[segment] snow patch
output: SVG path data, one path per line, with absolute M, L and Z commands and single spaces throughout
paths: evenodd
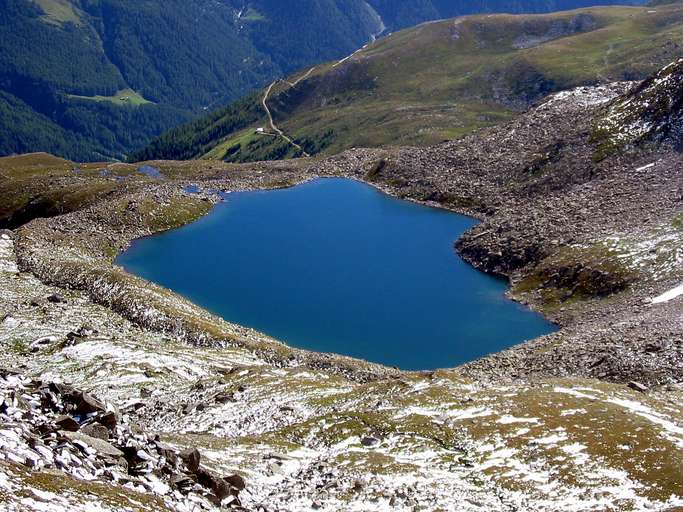
M 622 407 L 651 422 L 660 426 L 663 430 L 662 437 L 675 444 L 678 448 L 683 449 L 683 428 L 667 418 L 654 411 L 649 407 L 642 403 L 631 400 L 616 398 L 609 398 L 606 402 Z
M 652 304 L 666 303 L 674 299 L 683 294 L 683 284 L 682 284 L 652 299 Z
M 540 419 L 531 417 L 527 418 L 515 417 L 511 415 L 502 415 L 496 422 L 500 424 L 528 423 L 538 423 Z
M 14 258 L 13 243 L 11 239 L 3 237 L 0 241 L 0 272 L 14 273 L 18 273 L 18 269 Z

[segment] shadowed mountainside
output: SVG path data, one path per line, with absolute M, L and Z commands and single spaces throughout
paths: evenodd
M 500 11 L 539 12 L 554 10 L 568 2 L 573 6 L 585 5 L 585 0 L 564 0 L 558 3 L 550 0 L 484 0 L 475 4 L 408 0 L 304 0 L 285 2 L 278 0 L 157 0 L 141 2 L 130 0 L 3 0 L 0 10 L 0 124 L 0 155 L 44 151 L 80 160 L 121 159 L 167 129 L 234 100 L 276 78 L 313 64 L 346 55 L 381 33 L 439 17 L 449 13 Z

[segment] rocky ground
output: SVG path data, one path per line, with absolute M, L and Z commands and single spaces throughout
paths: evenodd
M 677 149 L 680 109 L 678 85 L 683 68 L 681 61 L 625 96 L 632 84 L 580 89 L 558 94 L 509 124 L 432 148 L 357 149 L 329 159 L 234 166 L 212 162 L 150 162 L 160 173 L 142 177 L 129 165 L 78 166 L 41 155 L 4 159 L 0 165 L 10 178 L 2 193 L 16 191 L 7 221 L 41 213 L 38 189 L 65 190 L 50 200 L 44 216 L 0 235 L 0 341 L 4 344 L 2 370 L 0 510 L 90 510 L 94 504 L 106 510 L 202 510 L 221 506 L 271 510 L 645 510 L 672 510 L 683 505 L 683 324 L 681 284 L 683 277 L 683 156 Z M 113 267 L 112 258 L 134 238 L 187 223 L 209 211 L 216 197 L 213 191 L 282 187 L 323 176 L 345 176 L 366 181 L 394 195 L 467 213 L 483 221 L 457 242 L 457 250 L 477 267 L 509 277 L 512 296 L 537 308 L 562 327 L 560 331 L 450 371 L 407 373 L 343 357 L 295 350 L 254 331 L 222 321 L 172 293 Z M 626 138 L 617 118 L 627 119 L 634 135 Z
M 645 391 L 622 385 L 579 379 L 544 380 L 531 383 L 485 385 L 448 370 L 410 374 L 364 383 L 304 366 L 278 367 L 242 348 L 195 348 L 164 335 L 141 329 L 104 307 L 93 304 L 83 293 L 46 286 L 31 275 L 18 272 L 10 239 L 0 240 L 0 306 L 5 312 L 0 328 L 4 347 L 0 385 L 4 404 L 0 409 L 0 510 L 213 510 L 222 496 L 224 506 L 260 510 L 428 510 L 499 511 L 672 510 L 683 505 L 683 426 L 683 387 L 675 385 Z

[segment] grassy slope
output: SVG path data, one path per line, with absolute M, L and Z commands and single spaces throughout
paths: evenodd
M 35 3 L 38 4 L 45 13 L 45 21 L 58 25 L 62 25 L 65 23 L 72 23 L 79 26 L 83 23 L 82 17 L 83 13 L 79 11 L 77 7 L 67 0 L 34 0 Z
M 513 42 L 523 34 L 544 35 L 557 20 L 574 17 L 576 13 L 534 17 L 524 16 L 477 16 L 466 19 L 457 26 L 453 21 L 427 25 L 395 35 L 370 48 L 347 66 L 347 72 L 361 74 L 374 81 L 375 87 L 369 90 L 334 91 L 335 74 L 344 72 L 327 69 L 309 98 L 292 108 L 285 93 L 282 97 L 279 121 L 286 131 L 302 138 L 334 126 L 338 139 L 327 151 L 335 151 L 343 147 L 365 145 L 434 143 L 503 119 L 550 91 L 598 81 L 641 77 L 675 58 L 676 47 L 667 52 L 668 41 L 683 42 L 683 9 L 680 5 L 650 13 L 644 8 L 611 8 L 586 10 L 598 25 L 594 30 L 553 40 L 532 48 L 516 49 Z M 332 88 L 334 94 L 325 94 L 325 88 Z M 294 115 L 285 117 L 289 108 Z
M 85 207 L 109 196 L 119 190 L 132 190 L 151 179 L 136 171 L 136 166 L 121 164 L 95 163 L 87 164 L 79 164 L 45 153 L 32 153 L 23 155 L 0 158 L 0 197 L 4 198 L 0 205 L 0 228 L 13 228 L 35 217 L 47 217 L 72 211 Z
M 293 87 L 283 81 L 274 88 L 269 103 L 279 126 L 312 153 L 320 151 L 330 154 L 349 147 L 395 144 L 431 144 L 463 135 L 481 127 L 504 121 L 548 93 L 579 85 L 608 81 L 641 78 L 675 58 L 683 41 L 683 4 L 656 7 L 621 7 L 596 8 L 539 16 L 483 15 L 431 23 L 390 35 L 337 66 L 331 63 L 317 67 L 309 77 Z M 244 160 L 263 158 L 268 152 L 263 146 L 280 144 L 278 140 L 267 136 L 253 155 L 244 141 L 244 125 L 239 130 L 203 145 L 203 152 L 195 155 Z M 266 125 L 265 116 L 253 123 L 250 129 Z M 161 153 L 145 157 L 164 157 L 163 148 Z

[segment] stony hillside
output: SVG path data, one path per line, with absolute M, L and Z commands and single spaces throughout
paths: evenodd
M 594 139 L 599 142 L 603 151 L 631 149 L 646 143 L 668 143 L 679 149 L 683 143 L 683 59 L 679 59 L 643 82 L 628 94 L 613 103 L 597 123 L 594 133 Z
M 5 350 L 1 364 L 14 368 L 24 365 L 19 375 L 3 369 L 0 379 L 0 393 L 5 397 L 0 434 L 0 509 L 30 511 L 88 511 L 216 510 L 217 498 L 223 498 L 227 510 L 408 510 L 529 511 L 610 510 L 667 510 L 680 505 L 682 442 L 683 391 L 677 385 L 644 394 L 623 386 L 573 378 L 487 387 L 447 371 L 405 375 L 395 379 L 364 384 L 302 368 L 278 368 L 240 348 L 197 350 L 162 335 L 145 332 L 91 302 L 81 294 L 45 287 L 26 274 L 17 274 L 9 239 L 0 242 L 3 285 L 0 301 L 5 314 L 0 330 Z M 111 411 L 112 427 L 101 426 L 106 415 L 96 410 L 93 418 L 85 419 L 64 408 L 82 389 Z M 61 404 L 52 410 L 44 397 Z
M 0 172 L 14 179 L 3 195 L 13 194 L 19 209 L 29 183 L 60 183 L 52 199 L 62 207 L 0 236 L 0 338 L 3 348 L 0 419 L 0 510 L 90 510 L 210 510 L 221 506 L 238 510 L 320 510 L 609 511 L 676 510 L 683 506 L 683 316 L 682 155 L 675 144 L 657 141 L 603 154 L 591 135 L 595 126 L 619 104 L 641 102 L 652 81 L 580 88 L 558 94 L 508 123 L 430 148 L 355 149 L 330 158 L 237 165 L 207 161 L 79 165 L 42 154 L 0 159 Z M 560 331 L 458 368 L 427 372 L 403 372 L 335 355 L 311 353 L 287 347 L 259 333 L 217 319 L 178 296 L 112 266 L 113 256 L 135 238 L 186 223 L 209 211 L 216 198 L 212 191 L 276 188 L 323 176 L 343 176 L 364 180 L 393 195 L 474 215 L 483 221 L 456 243 L 459 252 L 477 267 L 509 277 L 512 296 L 539 309 L 561 326 Z M 674 99 L 659 115 L 678 125 L 678 82 L 671 80 L 658 92 Z M 85 199 L 73 201 L 70 186 L 76 183 L 93 192 Z M 157 168 L 157 173 L 138 173 L 142 165 Z
M 385 37 L 348 58 L 303 70 L 255 95 L 195 122 L 172 130 L 135 155 L 135 159 L 178 159 L 203 158 L 242 161 L 285 158 L 302 154 L 332 154 L 350 147 L 384 146 L 388 144 L 432 144 L 462 136 L 478 128 L 509 120 L 548 94 L 580 85 L 592 85 L 609 81 L 641 79 L 680 56 L 683 39 L 683 3 L 653 8 L 599 8 L 537 16 L 492 15 L 467 17 L 423 25 Z M 290 143 L 273 128 L 262 105 L 267 92 L 266 103 L 277 127 L 302 148 Z

